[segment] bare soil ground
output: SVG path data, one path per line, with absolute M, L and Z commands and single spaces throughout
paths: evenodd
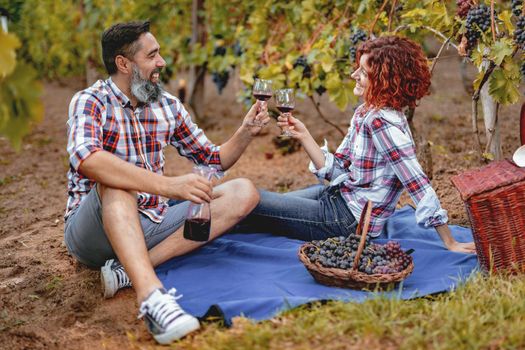
M 100 348 L 113 349 L 154 347 L 155 343 L 136 316 L 135 296 L 132 290 L 121 291 L 114 299 L 104 301 L 99 283 L 99 273 L 83 267 L 69 256 L 63 244 L 63 216 L 66 200 L 66 173 L 68 166 L 66 147 L 66 125 L 68 104 L 73 94 L 84 87 L 77 79 L 60 84 L 53 82 L 46 83 L 43 99 L 45 106 L 45 118 L 24 141 L 23 149 L 18 153 L 11 149 L 6 140 L 0 140 L 0 260 L 0 349 L 87 349 Z M 422 101 L 416 112 L 416 124 L 419 133 L 432 142 L 433 172 L 433 185 L 454 224 L 469 225 L 462 201 L 450 181 L 450 177 L 466 169 L 480 166 L 471 128 L 470 115 L 470 96 L 464 91 L 460 80 L 458 58 L 448 58 L 439 63 L 433 78 L 433 94 Z M 273 124 L 267 133 L 254 141 L 226 178 L 247 177 L 259 187 L 275 190 L 295 189 L 317 182 L 307 171 L 307 156 L 302 151 L 282 156 L 270 140 L 280 132 Z M 208 79 L 206 98 L 206 120 L 203 127 L 213 141 L 220 144 L 233 134 L 244 114 L 242 107 L 235 100 L 235 92 L 243 88 L 238 81 L 231 81 L 221 96 L 217 95 L 215 88 Z M 320 143 L 325 137 L 334 149 L 342 138 L 335 130 L 321 121 L 309 100 L 299 103 L 297 114 L 305 122 Z M 519 107 L 502 107 L 500 115 L 504 156 L 509 158 L 518 146 Z M 174 150 L 168 150 L 166 173 L 174 175 L 188 172 L 192 164 L 178 156 Z M 352 109 L 341 113 L 323 96 L 321 107 L 326 115 L 343 127 L 347 127 Z M 411 202 L 406 195 L 402 202 Z M 234 327 L 224 332 L 236 331 Z

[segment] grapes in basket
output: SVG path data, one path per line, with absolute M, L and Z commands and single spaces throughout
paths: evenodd
M 360 272 L 368 274 L 391 274 L 403 271 L 409 266 L 412 261 L 412 257 L 401 249 L 400 244 L 394 241 L 390 241 L 383 245 L 370 242 L 369 237 L 366 237 L 364 248 L 359 259 L 357 268 Z M 351 269 L 359 246 L 360 236 L 352 234 L 347 237 L 335 237 L 320 241 L 312 241 L 310 246 L 306 248 L 305 253 L 311 263 L 315 263 L 328 268 Z

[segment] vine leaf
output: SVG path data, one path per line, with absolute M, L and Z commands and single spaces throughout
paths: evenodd
M 11 34 L 3 32 L 1 29 L 0 32 L 0 78 L 3 78 L 12 73 L 15 68 L 16 64 L 16 49 L 20 46 L 20 42 L 17 37 Z
M 520 94 L 515 80 L 510 78 L 506 76 L 504 71 L 500 68 L 496 68 L 489 79 L 489 92 L 497 103 L 504 104 L 512 104 L 517 102 L 520 98 Z
M 512 43 L 509 39 L 504 39 L 502 40 L 497 41 L 491 49 L 490 58 L 494 61 L 497 66 L 501 65 L 504 60 L 507 56 L 511 56 L 513 52 Z
M 43 106 L 40 97 L 42 89 L 41 85 L 35 79 L 37 74 L 32 67 L 22 63 L 18 63 L 14 72 L 2 81 L 0 85 L 0 134 L 7 136 L 14 148 L 19 150 L 20 148 L 22 137 L 30 132 L 32 121 L 40 121 L 43 115 Z
M 506 10 L 499 14 L 498 15 L 498 19 L 502 21 L 505 27 L 506 31 L 512 33 L 514 29 L 514 27 L 512 23 L 511 18 L 512 15 L 510 11 Z

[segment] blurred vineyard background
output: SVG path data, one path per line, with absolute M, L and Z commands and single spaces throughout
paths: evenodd
M 518 102 L 523 60 L 524 30 L 525 20 L 521 0 L 497 2 L 470 0 L 449 1 L 437 0 L 362 0 L 358 1 L 328 0 L 299 0 L 284 2 L 265 0 L 176 0 L 122 0 L 111 2 L 99 0 L 66 0 L 62 1 L 36 0 L 1 0 L 0 5 L 7 13 L 9 32 L 0 34 L 2 84 L 0 91 L 1 100 L 0 133 L 8 137 L 16 148 L 32 122 L 40 120 L 43 111 L 37 97 L 41 89 L 35 78 L 61 81 L 70 76 L 84 77 L 86 85 L 105 76 L 101 60 L 100 35 L 104 29 L 117 22 L 149 18 L 167 64 L 163 77 L 166 83 L 182 72 L 188 73 L 189 104 L 197 121 L 203 118 L 203 81 L 206 73 L 211 74 L 220 93 L 231 76 L 239 77 L 243 88 L 238 91 L 239 101 L 249 104 L 251 85 L 255 76 L 272 79 L 277 89 L 286 86 L 298 87 L 300 97 L 311 100 L 319 107 L 318 97 L 326 93 L 332 103 L 342 110 L 357 102 L 352 93 L 353 83 L 349 78 L 357 45 L 368 38 L 388 34 L 406 35 L 423 44 L 431 36 L 447 47 L 457 49 L 465 58 L 465 64 L 473 64 L 480 73 L 464 85 L 478 98 L 484 84 L 494 106 L 484 108 L 485 114 L 493 114 L 486 129 L 494 134 L 482 155 L 489 159 L 501 157 L 497 127 L 497 107 Z M 324 115 L 321 108 L 316 108 L 320 117 L 343 133 L 345 128 Z M 441 50 L 430 59 L 428 64 L 439 64 Z

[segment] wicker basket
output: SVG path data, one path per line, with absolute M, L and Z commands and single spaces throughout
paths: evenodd
M 405 270 L 400 272 L 391 274 L 367 274 L 357 270 L 358 262 L 364 247 L 369 224 L 372 206 L 370 200 L 364 208 L 363 213 L 356 231 L 358 234 L 361 233 L 361 240 L 351 269 L 328 268 L 316 263 L 312 263 L 305 252 L 312 244 L 308 242 L 302 245 L 299 250 L 298 255 L 300 260 L 316 281 L 324 285 L 355 289 L 366 289 L 370 290 L 390 288 L 410 275 L 413 270 L 414 266 L 412 261 Z
M 525 272 L 525 169 L 520 168 L 508 160 L 504 160 L 492 163 L 480 169 L 471 170 L 453 177 L 452 181 L 459 191 L 462 199 L 465 203 L 467 212 L 470 220 L 479 261 L 482 267 L 487 271 L 497 272 L 498 271 Z

